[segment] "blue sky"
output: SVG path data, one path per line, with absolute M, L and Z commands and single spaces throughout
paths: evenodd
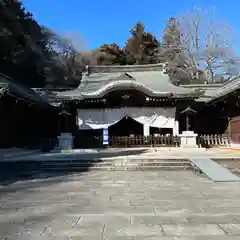
M 216 7 L 215 13 L 217 18 L 225 20 L 237 30 L 240 26 L 240 17 L 239 13 L 240 5 L 240 0 L 233 0 L 229 1 L 223 0 L 173 0 L 153 0 L 149 1 L 137 0 L 124 0 L 120 1 L 110 0 L 94 0 L 90 1 L 78 0 L 22 0 L 24 6 L 31 12 L 40 24 L 47 26 L 60 33 L 65 33 L 74 34 L 76 39 L 83 48 L 93 49 L 104 43 L 110 43 L 115 42 L 122 46 L 130 35 L 129 30 L 137 21 L 141 21 L 146 25 L 146 30 L 153 33 L 157 38 L 161 38 L 161 33 L 169 17 L 180 15 L 195 6 L 204 7 Z

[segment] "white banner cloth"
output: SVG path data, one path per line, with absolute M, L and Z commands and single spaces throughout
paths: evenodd
M 108 127 L 116 123 L 126 116 L 130 117 L 141 124 L 153 127 L 162 128 L 174 128 L 176 107 L 169 108 L 141 107 L 143 108 L 132 107 L 130 108 L 126 108 L 104 109 L 79 109 L 78 112 L 77 117 L 79 129 L 99 129 Z

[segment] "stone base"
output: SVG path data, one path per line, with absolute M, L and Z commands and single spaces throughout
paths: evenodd
M 198 147 L 197 144 L 197 135 L 199 134 L 196 134 L 192 131 L 183 131 L 182 134 L 179 134 L 180 139 L 181 143 L 180 147 L 192 148 L 196 148 Z
M 73 138 L 74 138 L 71 133 L 61 133 L 60 137 L 59 135 L 58 138 L 58 149 L 63 150 L 69 150 L 73 149 Z

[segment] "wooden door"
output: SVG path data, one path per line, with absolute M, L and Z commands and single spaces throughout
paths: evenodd
M 237 143 L 240 144 L 240 116 L 238 116 L 233 118 L 232 118 L 230 122 L 230 127 L 231 139 L 233 143 Z

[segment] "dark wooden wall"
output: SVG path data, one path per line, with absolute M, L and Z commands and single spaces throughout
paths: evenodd
M 220 109 L 210 106 L 203 106 L 203 108 L 198 111 L 194 117 L 193 125 L 193 129 L 194 129 L 196 133 L 203 134 L 224 134 L 226 131 L 228 127 L 228 120 L 227 116 L 221 113 Z
M 154 98 L 147 102 L 145 94 L 139 91 L 114 91 L 109 93 L 101 99 L 89 99 L 84 101 L 76 102 L 70 101 L 72 102 L 65 103 L 68 107 L 68 111 L 72 115 L 68 117 L 67 130 L 63 127 L 60 128 L 62 132 L 66 131 L 70 132 L 74 135 L 76 135 L 78 131 L 78 127 L 76 123 L 76 109 L 93 108 L 102 108 L 131 106 L 142 107 L 140 106 L 159 107 L 169 107 L 176 106 L 176 118 L 179 122 L 179 127 L 180 133 L 186 129 L 186 119 L 185 115 L 180 113 L 183 110 L 189 106 L 193 109 L 197 111 L 197 113 L 190 116 L 190 130 L 191 130 L 199 134 L 223 134 L 229 132 L 229 118 L 237 116 L 240 116 L 240 108 L 235 106 L 236 104 L 236 97 L 230 97 L 224 100 L 220 100 L 217 102 L 208 104 L 194 101 L 193 99 L 186 99 Z M 128 100 L 123 98 L 123 97 L 125 94 L 129 96 Z M 63 125 L 65 126 L 64 120 L 62 120 Z M 107 101 L 102 101 L 104 99 Z
M 232 142 L 237 143 L 239 144 L 240 142 L 240 116 L 239 116 L 232 118 L 230 121 L 230 131 Z
M 187 101 L 183 103 L 177 105 L 176 114 L 176 118 L 179 122 L 179 129 L 180 133 L 185 130 L 186 130 L 186 116 L 185 114 L 181 114 L 180 112 L 189 106 L 194 110 L 196 111 L 196 113 L 189 116 L 190 131 L 191 130 L 195 132 L 195 133 L 202 134 L 223 134 L 227 131 L 228 127 L 228 115 L 226 110 L 228 110 L 226 107 L 223 112 L 223 106 L 219 104 L 220 105 L 214 105 L 202 103 L 198 103 L 193 101 Z
M 35 105 L 31 105 L 25 101 L 19 100 L 10 96 L 5 96 L 0 99 L 0 148 L 21 147 L 37 147 L 41 143 L 41 139 L 46 138 L 51 138 L 56 137 L 58 133 L 57 116 L 56 111 L 48 109 L 44 109 L 39 107 Z

